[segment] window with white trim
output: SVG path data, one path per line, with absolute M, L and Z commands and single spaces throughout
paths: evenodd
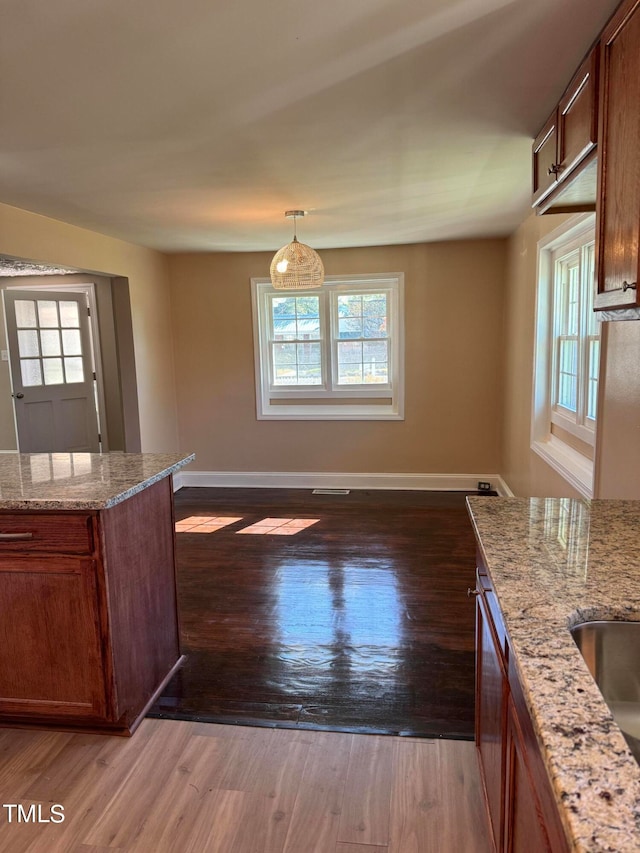
M 315 290 L 287 291 L 273 289 L 269 279 L 252 279 L 252 299 L 255 357 L 257 409 L 258 419 L 375 419 L 403 419 L 403 274 L 365 276 L 327 277 L 322 287 Z
M 593 310 L 595 235 L 594 216 L 587 214 L 574 218 L 546 238 L 538 247 L 538 291 L 532 438 L 532 448 L 579 491 L 586 496 L 591 496 L 592 490 L 600 352 L 599 323 Z
M 579 239 L 575 241 L 576 245 L 558 248 L 552 252 L 554 302 L 552 355 L 552 422 L 577 435 L 589 444 L 594 445 L 595 433 L 599 355 L 599 328 L 593 308 L 593 292 L 595 243 L 589 234 L 586 241 Z

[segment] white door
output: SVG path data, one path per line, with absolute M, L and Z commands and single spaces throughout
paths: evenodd
M 99 440 L 89 324 L 86 293 L 4 290 L 4 299 L 13 393 L 19 449 L 23 453 L 52 452 L 99 452 Z

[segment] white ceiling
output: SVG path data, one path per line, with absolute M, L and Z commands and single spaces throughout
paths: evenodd
M 272 250 L 291 239 L 291 222 L 283 217 L 286 208 L 306 208 L 313 213 L 298 225 L 299 238 L 317 248 L 401 243 L 508 234 L 523 219 L 529 204 L 530 143 L 589 46 L 615 7 L 618 0 L 250 0 L 3 0 L 0 38 L 0 201 L 137 243 L 165 250 Z

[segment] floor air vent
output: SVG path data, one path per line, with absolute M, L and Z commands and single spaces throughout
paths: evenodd
M 317 488 L 312 491 L 312 494 L 325 495 L 346 495 L 350 494 L 350 490 L 348 489 Z

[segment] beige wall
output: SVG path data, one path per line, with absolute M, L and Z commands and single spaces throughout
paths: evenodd
M 146 451 L 175 451 L 178 445 L 170 302 L 166 255 L 38 215 L 0 204 L 0 254 L 127 278 L 129 282 L 137 380 L 142 448 Z M 6 395 L 8 381 L 6 363 L 0 362 L 0 428 L 7 428 L 7 409 L 11 404 Z
M 504 313 L 505 372 L 504 377 L 504 436 L 503 477 L 514 493 L 519 496 L 579 497 L 578 493 L 544 461 L 530 449 L 536 300 L 537 242 L 569 217 L 558 215 L 538 216 L 531 214 L 510 238 L 508 248 L 508 261 Z
M 327 275 L 385 272 L 405 272 L 406 401 L 404 422 L 328 421 L 257 421 L 256 416 L 250 277 L 267 276 L 272 253 L 180 254 L 169 256 L 176 356 L 180 449 L 196 452 L 195 470 L 253 472 L 491 473 L 501 471 L 502 349 L 502 315 L 506 242 L 501 239 L 399 246 L 321 251 Z
M 640 321 L 606 322 L 603 337 L 606 344 L 606 355 L 603 366 L 601 397 L 604 401 L 598 417 L 598 460 L 596 466 L 596 496 L 603 498 L 619 498 L 640 499 Z
M 13 407 L 11 401 L 11 386 L 8 361 L 0 361 L 0 451 L 9 451 L 17 449 Z M 3 304 L 0 298 L 0 350 L 7 350 L 7 345 Z

